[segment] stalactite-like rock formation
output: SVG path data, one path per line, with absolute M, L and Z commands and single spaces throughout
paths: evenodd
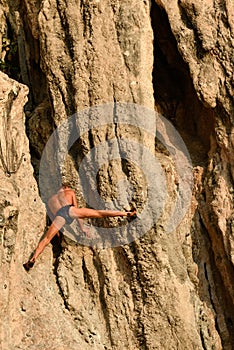
M 5 0 L 0 2 L 1 70 L 0 80 L 1 128 L 0 168 L 1 298 L 1 328 L 0 339 L 3 350 L 24 349 L 117 349 L 222 349 L 229 350 L 233 349 L 234 295 L 233 268 L 233 73 L 233 49 L 234 7 L 228 0 L 184 1 L 97 1 L 26 0 L 22 1 Z M 61 246 L 56 240 L 48 247 L 28 275 L 21 265 L 30 255 L 46 228 L 46 209 L 38 193 L 51 195 L 59 180 L 58 174 L 69 180 L 76 190 L 80 205 L 85 205 L 84 187 L 77 173 L 82 159 L 94 149 L 92 161 L 84 169 L 94 174 L 96 161 L 109 152 L 109 148 L 98 148 L 103 143 L 117 141 L 119 158 L 101 166 L 97 175 L 98 190 L 102 198 L 117 205 L 124 199 L 118 197 L 118 181 L 127 201 L 132 188 L 134 204 L 140 212 L 147 197 L 146 170 L 123 157 L 125 150 L 118 141 L 125 138 L 150 149 L 162 167 L 166 186 L 166 204 L 158 221 L 142 236 L 125 245 L 106 248 L 77 244 L 64 237 Z M 178 174 L 173 157 L 153 136 L 157 130 L 144 131 L 136 127 L 140 121 L 125 126 L 117 123 L 118 110 L 113 110 L 113 121 L 94 128 L 92 116 L 83 114 L 86 108 L 115 102 L 133 103 L 159 112 L 173 124 L 183 138 L 191 157 L 194 177 L 189 208 L 178 226 L 168 233 L 166 229 L 178 191 Z M 45 146 L 53 131 L 78 111 L 77 130 L 84 124 L 87 130 L 72 145 L 63 163 L 47 167 L 49 178 L 54 178 L 54 187 L 43 182 L 43 192 L 39 185 L 40 160 Z M 143 148 L 130 148 L 130 150 L 140 154 Z M 119 221 L 112 221 L 103 225 L 118 225 Z

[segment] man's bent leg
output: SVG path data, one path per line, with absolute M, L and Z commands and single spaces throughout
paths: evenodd
M 24 264 L 25 269 L 28 270 L 32 267 L 35 261 L 40 254 L 44 251 L 45 247 L 49 244 L 52 239 L 64 225 L 65 223 L 65 219 L 59 216 L 55 218 L 55 219 L 51 225 L 46 233 L 45 237 L 40 241 L 32 257 L 29 261 L 28 263 Z M 26 265 L 28 264 L 29 266 Z M 29 265 L 31 264 L 32 266 Z

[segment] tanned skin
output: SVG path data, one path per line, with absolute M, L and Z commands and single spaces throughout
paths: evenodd
M 86 208 L 78 208 L 78 205 L 76 197 L 75 192 L 67 186 L 63 186 L 58 192 L 49 199 L 48 203 L 48 207 L 54 218 L 52 223 L 44 237 L 39 243 L 31 259 L 27 263 L 23 264 L 24 267 L 28 272 L 30 268 L 32 268 L 36 260 L 53 238 L 66 223 L 65 219 L 61 216 L 56 215 L 58 210 L 68 205 L 72 205 L 69 209 L 69 216 L 73 219 L 77 220 L 83 232 L 89 237 L 89 230 L 85 229 L 83 225 L 83 219 L 88 218 L 96 218 L 115 217 L 119 216 L 124 217 L 128 216 L 129 217 L 136 215 L 136 211 L 122 212 L 124 211 L 102 210 L 98 210 Z

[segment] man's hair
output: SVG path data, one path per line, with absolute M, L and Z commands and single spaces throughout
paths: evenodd
M 62 181 L 62 187 L 70 187 L 70 183 L 66 180 Z

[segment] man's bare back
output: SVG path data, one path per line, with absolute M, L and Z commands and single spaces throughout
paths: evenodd
M 68 188 L 62 188 L 54 195 L 49 199 L 48 204 L 49 209 L 54 216 L 55 216 L 59 209 L 68 205 L 74 206 L 77 207 L 77 202 L 74 191 Z

